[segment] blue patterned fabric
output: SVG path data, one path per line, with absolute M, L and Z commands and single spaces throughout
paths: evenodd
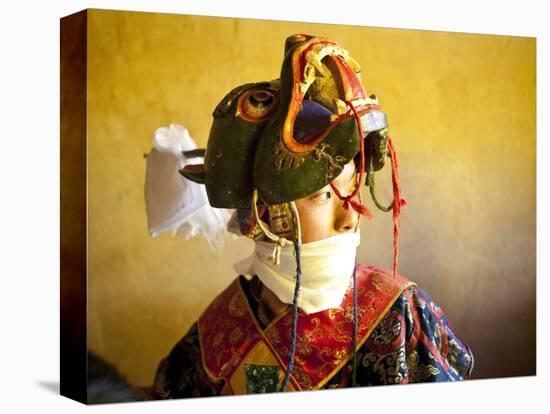
M 366 341 L 360 348 L 357 356 L 358 360 L 357 379 L 359 385 L 374 385 L 462 380 L 468 378 L 473 368 L 473 355 L 469 348 L 458 339 L 444 313 L 431 299 L 425 291 L 413 285 L 405 290 L 386 314 Z

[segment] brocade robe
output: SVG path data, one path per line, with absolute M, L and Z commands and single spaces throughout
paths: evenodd
M 158 367 L 153 388 L 154 397 L 159 399 L 270 392 L 276 391 L 284 376 L 290 348 L 292 319 L 292 309 L 263 325 L 258 317 L 258 301 L 251 292 L 250 281 L 240 276 L 217 297 Z M 473 356 L 469 348 L 457 337 L 445 315 L 423 290 L 401 276 L 395 278 L 385 271 L 374 267 L 357 265 L 358 331 L 356 346 L 356 380 L 358 386 L 461 380 L 469 377 L 473 367 Z M 305 390 L 350 387 L 352 374 L 353 290 L 351 284 L 340 307 L 311 314 L 299 313 L 295 364 L 287 390 Z

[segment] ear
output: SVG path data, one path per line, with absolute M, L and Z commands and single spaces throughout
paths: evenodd
M 204 168 L 204 164 L 196 164 L 192 165 L 188 165 L 178 171 L 186 178 L 194 182 L 201 184 L 205 183 L 206 176 Z

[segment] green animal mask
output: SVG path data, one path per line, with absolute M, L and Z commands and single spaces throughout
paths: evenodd
M 222 99 L 213 112 L 213 120 L 203 165 L 188 166 L 180 171 L 188 179 L 205 184 L 210 204 L 219 208 L 250 208 L 253 190 L 257 188 L 260 201 L 268 205 L 284 203 L 304 197 L 320 189 L 337 177 L 348 162 L 358 155 L 360 148 L 358 124 L 354 111 L 360 116 L 365 142 L 364 164 L 368 174 L 383 167 L 387 153 L 387 122 L 385 114 L 381 112 L 376 97 L 367 95 L 361 83 L 359 65 L 334 40 L 298 34 L 287 38 L 280 78 L 272 81 L 245 84 L 234 89 Z

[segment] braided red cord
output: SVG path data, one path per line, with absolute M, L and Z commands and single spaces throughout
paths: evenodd
M 391 161 L 392 169 L 393 202 L 393 215 L 394 229 L 393 233 L 394 237 L 393 244 L 393 277 L 397 275 L 398 260 L 399 248 L 399 237 L 400 229 L 399 222 L 401 210 L 406 204 L 406 200 L 400 198 L 400 187 L 397 155 L 392 141 L 391 137 L 388 137 L 388 148 Z

